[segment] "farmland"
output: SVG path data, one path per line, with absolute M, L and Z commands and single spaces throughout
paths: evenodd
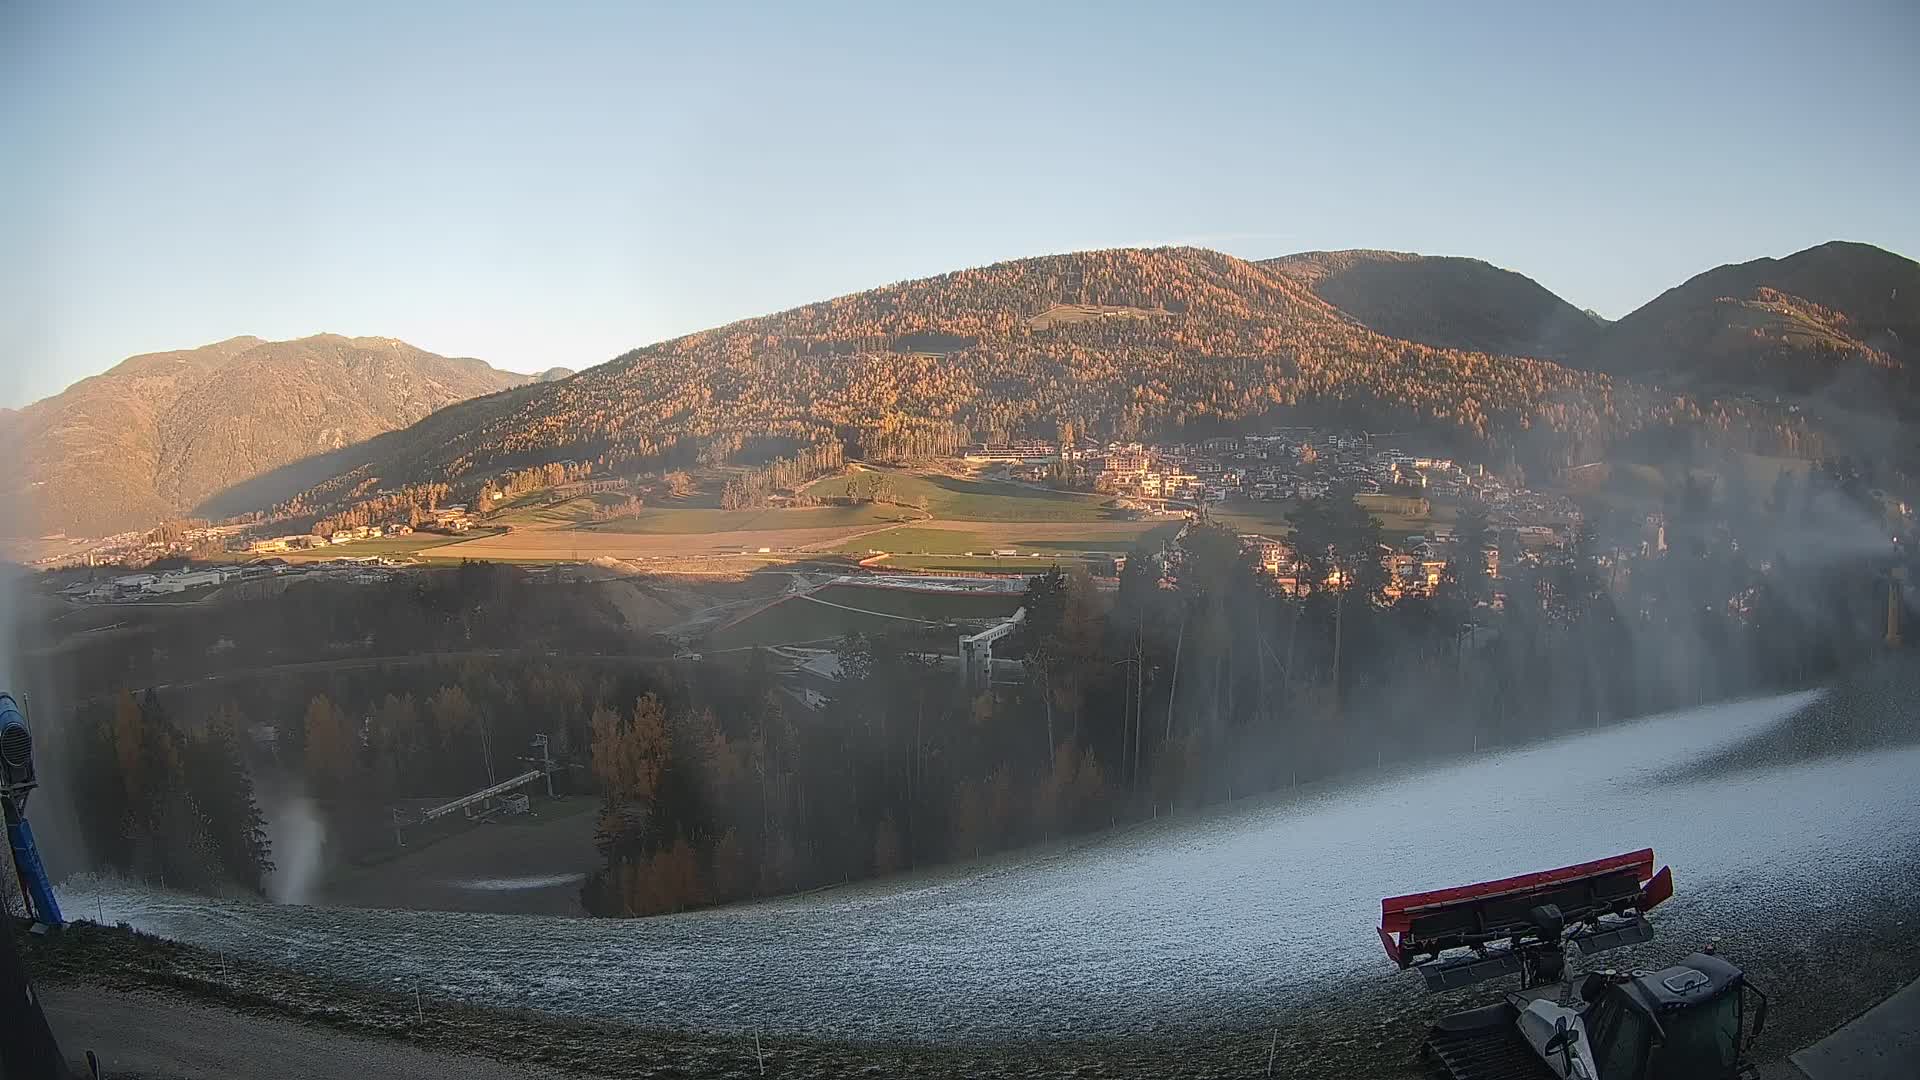
M 1136 519 L 1106 497 L 934 473 L 859 468 L 810 483 L 801 494 L 818 505 L 740 509 L 722 509 L 715 493 L 723 477 L 702 475 L 695 492 L 602 520 L 619 496 L 581 493 L 567 498 L 541 492 L 508 503 L 489 519 L 511 530 L 457 542 L 443 537 L 394 554 L 421 552 L 428 559 L 479 559 L 520 562 L 707 558 L 739 553 L 812 551 L 864 554 L 874 551 L 957 556 L 1006 548 L 1038 552 L 1124 551 L 1144 536 L 1171 533 L 1167 519 Z M 882 501 L 859 496 L 883 477 L 889 489 Z M 370 546 L 352 554 L 377 554 Z

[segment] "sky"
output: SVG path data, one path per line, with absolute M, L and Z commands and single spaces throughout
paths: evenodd
M 195 346 L 246 333 L 276 340 L 325 331 L 394 338 L 518 371 L 589 366 L 666 337 L 898 280 L 1029 255 L 1124 245 L 1197 244 L 1251 259 L 1320 248 L 1374 247 L 1476 257 L 1529 275 L 1578 306 L 1615 318 L 1708 267 L 1850 238 L 1920 257 L 1920 5 L 1910 0 L 1776 4 L 1273 4 L 479 5 L 0 3 L 0 406 L 21 406 L 137 353 Z

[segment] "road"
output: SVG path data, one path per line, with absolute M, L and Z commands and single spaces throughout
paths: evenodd
M 204 1002 L 177 1000 L 149 993 L 60 984 L 40 986 L 45 1011 L 64 1052 L 77 1059 L 89 1048 L 99 1054 L 105 1077 L 154 1080 L 334 1080 L 345 1076 L 363 1080 L 540 1080 L 559 1075 L 504 1064 L 487 1058 L 430 1052 L 395 1041 L 362 1038 L 325 1028 L 237 1012 Z

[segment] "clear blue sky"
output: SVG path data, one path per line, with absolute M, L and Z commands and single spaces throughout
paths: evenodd
M 1616 317 L 1700 269 L 1846 237 L 1920 256 L 1920 6 L 1912 1 L 1705 5 L 1251 4 L 891 4 L 868 7 L 593 7 L 396 4 L 100 5 L 0 2 L 0 404 L 21 405 L 137 352 L 192 346 L 247 332 L 277 339 L 321 331 L 388 336 L 522 370 L 587 366 L 660 338 L 904 278 L 1026 255 L 1113 245 L 1195 243 L 1257 258 L 1303 249 L 1366 246 L 1477 256 L 1533 276 L 1574 303 Z

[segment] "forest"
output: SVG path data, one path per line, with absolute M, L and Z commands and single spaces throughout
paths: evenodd
M 1591 507 L 1565 548 L 1527 549 L 1468 506 L 1440 592 L 1388 599 L 1379 524 L 1341 494 L 1299 505 L 1291 541 L 1312 589 L 1301 597 L 1279 591 L 1228 528 L 1196 523 L 1175 544 L 1130 552 L 1114 590 L 1057 567 L 1028 581 L 1025 623 L 1007 648 L 1023 675 L 970 699 L 928 656 L 943 632 L 848 638 L 838 650 L 841 677 L 816 709 L 783 688 L 762 651 L 688 664 L 574 656 L 477 658 L 275 679 L 247 695 L 201 696 L 190 724 L 166 691 L 93 702 L 74 717 L 90 738 L 89 844 L 103 862 L 127 873 L 201 885 L 217 878 L 255 889 L 264 863 L 248 775 L 309 792 L 344 842 L 373 846 L 387 841 L 386 806 L 396 798 L 461 794 L 485 782 L 489 764 L 547 733 L 570 788 L 599 798 L 602 863 L 582 889 L 587 909 L 606 916 L 650 915 L 933 865 L 1361 770 L 1521 743 L 1654 711 L 1819 680 L 1881 650 L 1886 574 L 1902 549 L 1890 547 L 1858 471 L 1833 464 L 1751 499 L 1697 487 L 1673 499 L 1655 533 L 1646 519 Z M 413 601 L 421 617 L 386 628 L 390 645 L 511 635 L 505 609 L 546 605 L 517 570 L 473 566 L 446 575 Z M 327 617 L 345 634 L 357 620 L 344 608 Z

